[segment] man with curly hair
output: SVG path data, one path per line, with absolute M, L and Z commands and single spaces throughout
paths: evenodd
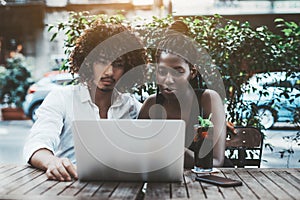
M 79 38 L 71 56 L 71 65 L 70 69 L 71 73 L 78 73 L 80 81 L 79 85 L 70 85 L 58 90 L 51 91 L 37 111 L 37 119 L 32 128 L 28 139 L 24 148 L 24 157 L 27 162 L 35 167 L 46 171 L 46 174 L 49 179 L 64 181 L 69 181 L 73 178 L 77 178 L 75 153 L 71 127 L 72 121 L 80 119 L 90 120 L 94 120 L 106 118 L 110 119 L 123 118 L 137 118 L 141 105 L 133 96 L 127 93 L 120 93 L 115 88 L 118 81 L 126 72 L 134 67 L 145 64 L 145 54 L 144 49 L 139 39 L 126 27 L 120 24 L 108 24 L 98 19 Z

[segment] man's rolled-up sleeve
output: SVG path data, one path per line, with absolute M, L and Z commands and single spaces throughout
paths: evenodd
M 60 136 L 63 126 L 63 121 L 65 113 L 64 114 L 65 106 L 65 99 L 64 99 L 61 91 L 57 90 L 58 91 L 51 91 L 47 96 L 42 104 L 39 108 L 36 113 L 37 119 L 30 131 L 30 133 L 25 143 L 23 153 L 23 158 L 26 163 L 28 163 L 35 152 L 40 149 L 47 149 L 55 153 L 56 150 L 60 142 Z

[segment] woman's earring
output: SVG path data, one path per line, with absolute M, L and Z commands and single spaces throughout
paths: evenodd
M 191 73 L 192 79 L 196 77 L 197 75 L 197 70 L 195 69 L 191 69 Z

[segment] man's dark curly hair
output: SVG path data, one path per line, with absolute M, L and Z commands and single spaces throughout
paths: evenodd
M 130 27 L 127 27 L 121 24 L 115 24 L 105 23 L 101 20 L 96 20 L 89 29 L 85 30 L 83 34 L 79 38 L 73 51 L 70 58 L 71 64 L 70 69 L 71 73 L 79 73 L 81 82 L 87 82 L 87 83 L 93 79 L 93 64 L 96 62 L 109 63 L 111 61 L 113 66 L 124 66 L 124 73 L 137 66 L 144 65 L 146 62 L 146 57 L 145 50 L 139 38 L 131 31 L 130 32 Z M 107 41 L 107 39 L 111 39 Z

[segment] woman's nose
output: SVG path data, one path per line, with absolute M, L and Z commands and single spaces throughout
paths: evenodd
M 174 82 L 174 80 L 171 74 L 169 73 L 171 72 L 168 72 L 165 77 L 165 81 L 164 79 L 165 84 L 175 83 Z

